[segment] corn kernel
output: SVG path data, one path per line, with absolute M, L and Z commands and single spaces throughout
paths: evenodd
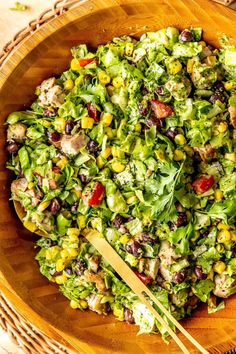
M 130 205 L 134 203 L 139 199 L 134 195 L 134 196 L 129 197 L 126 201 L 128 205 Z
M 229 231 L 227 230 L 223 230 L 225 229 L 221 230 L 218 232 L 217 239 L 218 242 L 221 243 L 227 244 L 230 240 L 231 239 L 231 235 Z
M 234 88 L 234 86 L 232 82 L 228 81 L 224 83 L 224 88 L 228 91 Z
M 78 252 L 79 251 L 74 248 L 68 248 L 67 251 L 70 258 L 74 258 L 77 257 L 78 253 Z
M 172 62 L 169 65 L 169 66 L 168 70 L 170 74 L 174 75 L 181 71 L 182 67 L 182 63 L 181 65 L 180 61 L 176 60 Z
M 66 275 L 59 275 L 55 277 L 55 282 L 60 285 L 64 284 L 67 280 L 68 279 Z
M 109 84 L 106 88 L 109 96 L 112 96 L 114 92 L 114 88 L 115 90 L 114 86 L 110 85 Z
M 72 309 L 76 309 L 80 307 L 78 303 L 79 302 L 74 301 L 76 300 L 71 300 L 70 302 L 70 306 Z
M 192 147 L 188 145 L 187 144 L 184 148 L 184 150 L 188 156 L 192 157 L 194 155 L 194 151 Z
M 158 159 L 162 161 L 164 161 L 166 157 L 165 154 L 165 152 L 163 150 L 159 149 L 160 150 L 155 150 L 155 154 L 157 158 Z
M 183 134 L 178 134 L 174 137 L 176 138 L 174 139 L 177 144 L 180 145 L 184 145 L 186 144 L 186 140 Z
M 62 249 L 58 246 L 53 246 L 49 248 L 46 251 L 45 256 L 47 260 L 51 260 L 55 258 L 60 251 Z
M 223 193 L 220 189 L 216 189 L 214 192 L 215 200 L 219 201 L 223 199 Z
M 86 227 L 86 219 L 84 215 L 79 215 L 77 219 L 78 226 L 82 229 Z
M 28 189 L 33 189 L 35 185 L 34 186 L 34 182 L 29 182 L 28 187 Z
M 62 158 L 55 164 L 60 168 L 63 169 L 68 163 L 68 159 L 64 156 L 60 157 Z
M 111 149 L 113 157 L 120 159 L 124 158 L 125 155 L 123 151 L 117 146 L 113 145 Z
M 80 199 L 82 194 L 82 191 L 81 190 L 73 189 L 73 191 L 76 195 L 78 199 Z
M 185 158 L 185 154 L 180 150 L 176 149 L 174 152 L 174 156 L 173 157 L 174 161 L 181 161 Z
M 41 202 L 38 207 L 37 210 L 40 212 L 44 211 L 46 208 L 47 210 L 47 208 L 51 203 L 51 201 L 43 201 L 45 202 Z
M 235 163 L 236 163 L 236 153 L 226 153 L 225 156 L 226 159 Z
M 112 82 L 112 83 L 115 88 L 120 88 L 123 84 L 124 86 L 124 81 L 122 77 L 117 77 L 113 79 Z
M 59 272 L 63 271 L 66 267 L 67 265 L 67 263 L 65 259 L 58 259 L 56 263 L 56 271 Z
M 76 71 L 80 69 L 81 68 L 80 65 L 79 60 L 75 58 L 74 57 L 71 61 L 71 65 L 70 66 L 72 70 Z
M 230 230 L 230 226 L 222 223 L 218 223 L 217 227 L 219 231 L 220 230 Z
M 206 42 L 204 41 L 199 41 L 199 43 L 202 47 L 206 47 Z
M 236 241 L 236 232 L 234 231 L 235 232 L 231 232 L 231 239 L 232 241 Z
M 106 148 L 102 151 L 100 155 L 104 158 L 107 159 L 111 154 L 111 147 L 108 147 Z
M 60 257 L 65 260 L 65 259 L 69 257 L 69 255 L 66 249 L 63 249 L 60 253 Z
M 125 234 L 121 236 L 119 240 L 121 242 L 119 243 L 126 244 L 129 240 L 129 236 L 126 234 Z
M 108 127 L 106 127 L 105 130 L 105 132 L 107 136 L 109 139 L 113 139 L 114 136 L 112 128 Z
M 101 116 L 100 123 L 108 127 L 111 124 L 113 117 L 111 113 L 104 112 Z
M 208 56 L 205 60 L 205 61 L 208 65 L 213 66 L 216 64 L 216 56 Z
M 96 162 L 99 169 L 103 168 L 104 164 L 105 166 L 104 158 L 103 160 L 102 156 L 99 156 L 96 158 Z
M 67 80 L 63 83 L 64 89 L 68 91 L 73 89 L 74 85 L 74 83 L 72 79 L 69 79 Z
M 212 268 L 208 274 L 207 279 L 209 279 L 213 281 L 214 277 L 214 271 Z
M 193 69 L 194 62 L 193 59 L 188 59 L 187 64 L 187 71 L 190 75 L 192 73 Z
M 215 272 L 219 274 L 221 274 L 225 271 L 226 267 L 225 263 L 221 261 L 217 261 L 213 266 L 214 273 Z
M 59 132 L 62 133 L 64 132 L 66 123 L 65 119 L 63 117 L 59 117 L 55 119 L 54 124 L 55 129 Z
M 89 117 L 82 117 L 81 120 L 81 125 L 82 129 L 89 129 L 93 128 L 94 122 L 95 122 L 93 118 Z
M 141 132 L 142 127 L 141 123 L 137 123 L 135 126 L 135 131 L 137 132 Z
M 105 85 L 109 83 L 110 81 L 111 80 L 109 75 L 104 71 L 100 71 L 98 74 L 98 78 L 101 84 Z
M 118 162 L 113 162 L 112 164 L 112 168 L 114 172 L 119 173 L 123 171 L 124 171 L 124 170 L 126 166 L 125 164 L 121 164 L 123 163 L 116 161 Z
M 227 131 L 228 127 L 228 126 L 227 122 L 220 122 L 218 125 L 218 131 L 221 133 L 223 133 Z
M 83 300 L 79 300 L 81 301 L 79 302 L 81 307 L 83 308 L 81 309 L 86 309 L 88 306 L 88 304 L 86 300 L 82 299 Z
M 80 229 L 78 228 L 68 228 L 67 233 L 68 236 L 75 235 L 79 236 L 80 232 Z
M 80 76 L 76 78 L 75 82 L 75 86 L 78 86 L 82 84 L 84 77 L 84 75 L 80 75 Z
M 131 56 L 133 52 L 134 48 L 134 44 L 132 43 L 127 43 L 125 47 L 125 53 L 127 56 Z
M 24 225 L 25 228 L 32 232 L 35 232 L 37 229 L 38 228 L 36 224 L 31 221 L 27 220 L 29 221 L 24 221 L 23 225 Z
M 69 237 L 69 241 L 72 243 L 78 244 L 79 243 L 79 239 L 78 235 L 74 234 L 71 234 Z

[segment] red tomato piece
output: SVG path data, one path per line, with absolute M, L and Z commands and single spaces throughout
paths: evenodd
M 61 171 L 61 169 L 57 166 L 53 166 L 52 169 L 53 172 L 56 173 L 60 173 Z
M 153 279 L 149 276 L 146 275 L 142 273 L 139 273 L 139 272 L 135 270 L 134 272 L 139 279 L 146 285 L 150 284 L 151 282 L 152 284 Z
M 96 206 L 100 205 L 103 199 L 104 194 L 105 190 L 104 186 L 100 182 L 96 182 L 93 189 L 91 194 L 88 200 L 88 204 L 91 206 Z
M 90 102 L 90 103 L 87 104 L 87 108 L 89 117 L 93 118 L 96 122 L 99 122 L 99 117 L 100 113 L 95 106 L 95 105 Z
M 214 176 L 210 175 L 208 176 L 202 176 L 196 179 L 192 184 L 193 190 L 194 188 L 195 193 L 200 194 L 204 193 L 212 187 L 214 183 Z
M 81 67 L 83 67 L 87 65 L 95 60 L 95 58 L 83 58 L 79 59 L 80 68 Z
M 165 103 L 161 102 L 157 100 L 152 100 L 151 103 L 152 109 L 154 112 L 157 118 L 165 118 L 174 114 L 174 112 L 173 108 Z

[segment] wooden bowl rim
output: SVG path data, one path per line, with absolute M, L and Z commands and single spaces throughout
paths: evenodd
M 96 0 L 85 0 L 66 12 L 55 18 L 40 28 L 29 37 L 22 41 L 12 53 L 8 57 L 1 68 L 0 75 L 0 93 L 8 79 L 21 62 L 26 56 L 46 39 L 67 25 L 79 19 L 92 14 L 98 11 L 103 11 L 109 8 L 136 3 L 138 1 L 132 0 L 110 0 L 109 5 L 102 1 L 97 8 Z M 4 271 L 0 270 L 0 290 L 9 298 L 13 305 L 17 305 L 17 310 L 25 319 L 27 314 L 31 313 L 31 323 L 38 328 L 49 337 L 54 331 L 55 337 L 65 345 L 65 340 L 75 348 L 87 354 L 95 354 L 94 350 L 84 342 L 80 341 L 81 345 L 79 348 L 77 342 L 75 343 L 72 336 L 56 328 L 44 319 L 33 309 L 16 293 L 11 285 L 4 275 Z M 215 3 L 209 0 L 198 0 L 198 3 L 194 0 L 188 0 L 188 7 L 192 8 L 196 6 L 201 9 L 206 8 L 206 6 L 219 11 L 219 16 L 226 18 L 233 23 L 236 19 L 236 11 Z M 164 0 L 159 0 L 163 5 L 167 2 Z M 173 7 L 178 1 L 179 0 L 174 0 Z M 148 0 L 144 0 L 143 2 L 148 3 Z

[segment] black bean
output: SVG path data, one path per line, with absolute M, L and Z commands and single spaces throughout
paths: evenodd
M 176 135 L 179 133 L 177 128 L 175 127 L 171 127 L 166 131 L 165 135 L 171 140 L 174 140 Z
M 92 75 L 90 74 L 85 74 L 83 80 L 84 83 L 88 83 L 92 78 Z
M 65 126 L 65 133 L 68 135 L 70 135 L 75 125 L 75 124 L 74 122 L 70 120 L 69 122 L 68 120 Z
M 191 42 L 193 40 L 193 36 L 191 31 L 187 29 L 183 30 L 180 34 L 180 40 L 183 42 Z
M 135 322 L 134 319 L 133 315 L 133 311 L 127 308 L 125 308 L 124 315 L 125 321 L 129 324 L 133 324 Z
M 143 104 L 145 103 L 140 102 L 138 106 L 139 112 L 142 116 L 144 116 L 148 114 L 148 104 Z
M 213 87 L 215 91 L 224 92 L 225 90 L 223 82 L 219 81 L 217 81 L 214 85 Z
M 9 143 L 8 143 L 6 148 L 9 153 L 16 153 L 18 151 L 19 147 L 19 145 L 15 142 L 11 142 Z
M 159 118 L 156 117 L 154 113 L 152 113 L 148 119 L 146 121 L 146 126 L 150 128 L 150 127 L 154 125 L 155 126 L 156 126 L 159 131 L 162 128 L 163 124 L 163 120 Z
M 195 266 L 194 271 L 194 272 L 196 275 L 198 279 L 202 280 L 207 278 L 207 274 L 204 273 L 201 266 Z
M 78 207 L 78 203 L 74 203 L 71 207 L 71 212 L 74 214 L 78 213 L 77 212 Z
M 180 212 L 179 214 L 178 212 L 178 217 L 175 223 L 177 227 L 180 227 L 187 224 L 187 217 L 186 213 L 182 212 Z
M 83 274 L 87 267 L 85 262 L 82 260 L 78 260 L 78 261 L 74 267 L 74 270 L 76 274 L 80 276 L 83 275 Z
M 146 232 L 142 232 L 139 239 L 140 242 L 145 242 L 149 244 L 153 244 L 155 243 L 155 239 L 153 239 L 150 233 Z
M 164 91 L 163 87 L 158 87 L 155 89 L 155 93 L 158 95 L 160 95 L 160 96 L 164 94 Z
M 186 277 L 186 273 L 182 271 L 178 272 L 175 272 L 173 278 L 174 282 L 178 284 L 182 283 L 184 281 Z
M 223 103 L 224 103 L 226 98 L 225 97 L 220 91 L 216 91 L 210 98 L 209 100 L 211 104 L 212 103 L 213 104 L 218 100 Z
M 112 222 L 112 224 L 115 228 L 119 229 L 121 226 L 125 221 L 125 220 L 121 215 L 117 215 Z
M 88 152 L 92 154 L 96 152 L 98 147 L 98 143 L 94 140 L 90 140 L 88 143 L 86 149 L 87 147 Z
M 133 240 L 129 242 L 125 245 L 125 250 L 129 253 L 133 255 L 138 258 L 140 258 L 141 257 L 143 252 L 141 246 L 139 242 L 135 240 Z
M 61 134 L 57 132 L 50 132 L 48 133 L 49 139 L 53 142 L 58 142 L 61 138 Z
M 84 174 L 80 174 L 79 176 L 82 183 L 86 183 L 87 180 L 87 176 Z
M 52 199 L 50 206 L 50 210 L 53 215 L 56 215 L 60 209 L 61 207 L 61 205 L 58 199 L 57 198 L 53 198 L 55 199 Z
M 144 86 L 142 86 L 141 89 L 141 94 L 144 96 L 148 94 L 148 89 Z

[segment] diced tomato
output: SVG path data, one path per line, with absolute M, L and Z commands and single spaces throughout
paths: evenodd
M 174 112 L 173 108 L 165 103 L 161 102 L 157 100 L 152 100 L 151 103 L 152 109 L 154 112 L 157 118 L 165 118 L 174 114 Z
M 97 109 L 95 105 L 91 103 L 88 103 L 87 106 L 88 113 L 89 117 L 93 118 L 96 122 L 100 122 L 99 121 L 100 112 Z
M 202 176 L 196 179 L 192 184 L 192 186 L 194 190 L 197 194 L 201 194 L 207 191 L 208 190 L 213 186 L 214 182 L 214 176 L 210 175 L 208 176 Z
M 83 67 L 87 65 L 95 60 L 95 58 L 81 58 L 80 60 L 79 58 L 79 63 L 80 67 Z
M 53 190 L 57 188 L 58 186 L 56 181 L 54 180 L 50 180 L 49 182 L 49 186 L 51 190 Z
M 146 285 L 150 284 L 151 282 L 152 284 L 153 279 L 149 276 L 146 275 L 142 273 L 139 273 L 139 272 L 135 270 L 134 272 L 139 279 Z
M 96 182 L 90 196 L 88 200 L 88 204 L 91 206 L 95 206 L 100 205 L 103 199 L 105 190 L 104 186 L 100 182 Z

